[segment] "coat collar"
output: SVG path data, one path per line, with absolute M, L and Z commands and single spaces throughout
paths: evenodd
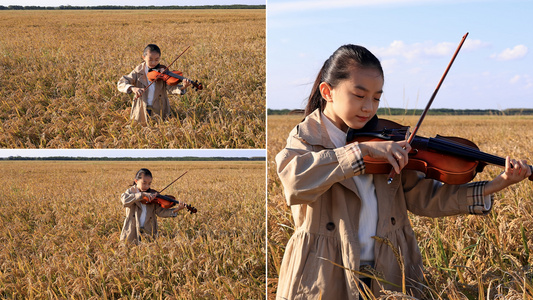
M 132 185 L 132 191 L 133 193 L 137 193 L 141 192 L 139 188 L 138 187 L 134 185 L 133 187 Z M 142 202 L 138 201 L 134 203 L 136 204 L 135 205 L 140 209 L 141 209 L 141 203 Z
M 302 138 L 307 143 L 314 146 L 321 146 L 325 148 L 331 149 L 335 148 L 328 135 L 327 130 L 324 124 L 321 119 L 321 113 L 320 109 L 317 109 L 307 116 L 303 122 L 298 125 L 298 137 Z
M 135 68 L 136 74 L 137 72 L 139 76 L 138 79 L 145 87 L 149 84 L 147 79 L 147 75 L 145 71 L 146 65 L 146 64 L 147 63 L 143 62 Z

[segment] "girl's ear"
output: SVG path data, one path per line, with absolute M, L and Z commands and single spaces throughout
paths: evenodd
M 332 88 L 331 87 L 328 83 L 324 82 L 323 82 L 319 84 L 319 89 L 322 96 L 327 102 L 331 102 L 333 101 L 331 95 Z

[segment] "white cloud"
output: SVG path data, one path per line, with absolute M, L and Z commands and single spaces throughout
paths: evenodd
M 521 78 L 521 76 L 520 75 L 516 75 L 510 79 L 509 82 L 512 84 L 514 84 L 518 82 Z
M 491 55 L 491 58 L 504 61 L 520 59 L 524 57 L 528 52 L 528 48 L 524 45 L 517 45 L 512 49 L 508 48 L 504 50 L 500 53 Z
M 484 42 L 480 40 L 468 39 L 466 39 L 464 44 L 463 47 L 466 51 L 467 50 L 471 51 L 476 50 L 483 48 L 490 47 L 491 45 L 490 43 Z
M 441 57 L 450 56 L 456 48 L 455 44 L 447 42 L 443 42 L 435 44 L 434 42 L 428 41 L 420 43 L 406 44 L 405 42 L 396 40 L 394 41 L 387 47 L 376 48 L 372 49 L 377 55 L 383 59 L 389 59 L 398 56 L 403 57 L 409 61 L 417 59 L 433 57 Z
M 393 57 L 398 56 L 402 56 L 411 59 L 417 55 L 418 51 L 411 46 L 407 45 L 402 41 L 395 40 L 387 47 L 375 48 L 371 50 L 373 52 L 379 57 L 383 60 Z
M 395 40 L 388 47 L 374 48 L 370 50 L 377 54 L 382 59 L 388 59 L 392 57 L 403 57 L 409 61 L 438 57 L 451 57 L 457 47 L 458 43 L 444 42 L 436 43 L 432 41 L 427 41 L 411 44 L 407 44 L 403 41 L 399 40 Z M 466 51 L 473 51 L 490 46 L 490 44 L 479 40 L 469 40 L 467 39 L 463 47 Z
M 393 73 L 397 64 L 397 60 L 393 58 L 394 59 L 389 59 L 381 60 L 381 64 L 383 69 L 386 74 L 390 74 Z
M 515 85 L 524 89 L 529 89 L 533 87 L 533 79 L 529 74 L 525 74 L 519 75 L 521 74 L 517 74 L 515 75 L 509 79 L 509 83 Z
M 430 56 L 447 56 L 452 53 L 456 46 L 457 45 L 447 42 L 443 42 L 435 45 L 431 45 L 431 43 L 426 43 L 422 46 L 422 50 L 425 55 Z

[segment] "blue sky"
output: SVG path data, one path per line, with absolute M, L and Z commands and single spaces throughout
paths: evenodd
M 187 156 L 198 157 L 266 157 L 266 151 L 261 149 L 226 149 L 194 149 L 190 150 L 186 149 L 0 149 L 0 157 L 20 156 L 23 157 L 47 157 L 54 156 L 77 157 L 183 157 Z
M 530 31 L 533 26 L 533 1 L 521 0 L 502 1 L 416 0 L 296 0 L 269 0 L 267 4 L 267 107 L 274 109 L 290 109 L 303 108 L 317 73 L 325 60 L 341 45 L 350 43 L 364 46 L 373 52 L 382 62 L 385 74 L 384 94 L 380 106 L 398 108 L 424 108 L 462 37 L 468 31 L 469 35 L 431 108 L 484 109 L 533 108 L 533 36 Z

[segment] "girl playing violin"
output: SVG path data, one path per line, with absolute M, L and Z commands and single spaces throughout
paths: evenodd
M 157 193 L 150 188 L 152 181 L 152 174 L 148 169 L 142 168 L 137 173 L 131 187 L 121 195 L 121 201 L 126 211 L 126 216 L 120 238 L 121 241 L 138 244 L 143 237 L 152 238 L 156 238 L 158 229 L 156 216 L 163 217 L 176 217 L 178 211 L 185 207 L 185 203 L 181 201 L 174 207 L 170 209 L 166 209 L 155 203 L 149 203 L 155 199 Z
M 276 155 L 277 171 L 283 185 L 287 203 L 291 208 L 296 229 L 286 247 L 279 275 L 277 299 L 358 299 L 360 290 L 366 285 L 377 297 L 381 289 L 398 290 L 402 282 L 402 272 L 392 249 L 388 244 L 374 240 L 374 236 L 390 242 L 403 255 L 408 291 L 415 294 L 422 279 L 422 258 L 408 217 L 407 210 L 419 215 L 435 217 L 463 214 L 488 214 L 492 207 L 492 194 L 531 175 L 531 171 L 526 162 L 507 158 L 504 172 L 491 181 L 473 182 L 462 185 L 443 184 L 413 170 L 401 170 L 407 163 L 411 146 L 404 141 L 354 142 L 346 145 L 347 128 L 359 129 L 371 126 L 377 118 L 376 113 L 383 92 L 384 74 L 379 60 L 363 46 L 345 45 L 336 50 L 324 63 L 314 83 L 305 112 L 306 118 L 290 132 L 286 148 Z M 390 162 L 397 174 L 391 184 L 387 184 L 388 174 L 366 174 L 363 157 L 368 156 Z M 364 276 L 356 277 L 350 270 L 371 270 L 386 282 L 379 282 Z M 349 270 L 341 268 L 333 263 L 343 266 Z
M 144 49 L 142 58 L 143 62 L 135 68 L 132 72 L 127 75 L 122 76 L 118 83 L 118 90 L 127 94 L 134 93 L 134 98 L 130 118 L 135 120 L 143 125 L 147 123 L 148 117 L 160 116 L 162 118 L 166 118 L 171 114 L 170 105 L 167 93 L 182 95 L 186 93 L 186 88 L 191 85 L 190 79 L 184 79 L 180 85 L 169 86 L 162 80 L 158 80 L 148 87 L 147 91 L 143 91 L 150 83 L 147 75 L 152 69 L 162 71 L 162 69 L 159 63 L 161 54 L 160 48 L 154 44 L 149 44 Z

